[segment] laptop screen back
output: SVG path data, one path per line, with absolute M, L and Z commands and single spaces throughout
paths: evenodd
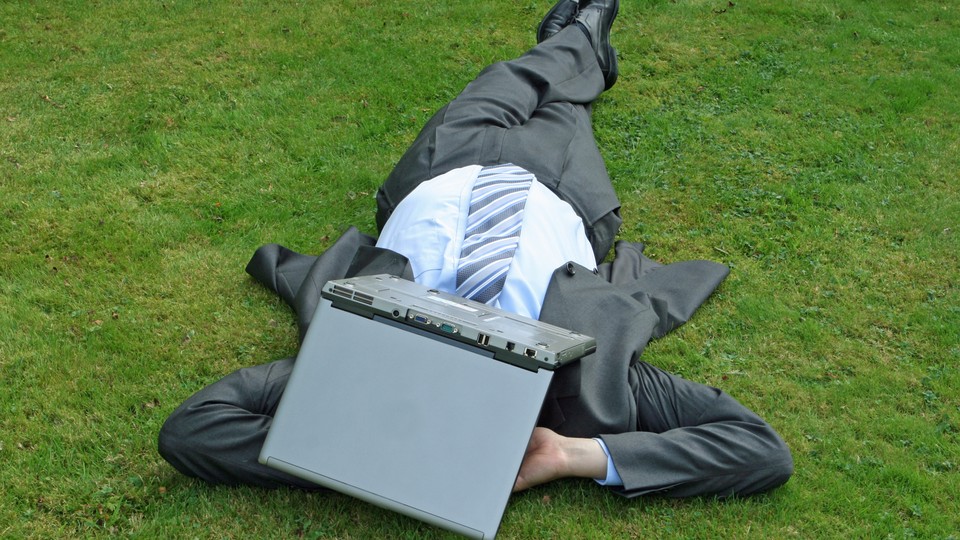
M 335 307 L 327 297 L 317 309 L 260 456 L 260 462 L 321 485 L 471 537 L 488 538 L 495 535 L 553 373 L 549 369 L 530 370 L 492 358 L 492 352 L 393 319 L 374 314 L 360 314 Z

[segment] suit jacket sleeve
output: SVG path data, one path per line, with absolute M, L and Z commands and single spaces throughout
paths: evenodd
M 705 385 L 688 381 L 639 360 L 649 340 L 663 335 L 686 322 L 729 272 L 725 266 L 707 261 L 692 261 L 663 265 L 644 257 L 641 245 L 619 242 L 615 262 L 601 266 L 597 275 L 573 264 L 554 273 L 541 314 L 542 320 L 594 336 L 597 340 L 597 352 L 557 371 L 539 423 L 571 437 L 601 436 L 625 485 L 615 491 L 629 497 L 655 493 L 671 496 L 716 495 L 745 495 L 770 489 L 787 481 L 793 469 L 790 453 L 782 439 L 766 422 L 725 393 Z
M 623 488 L 614 488 L 619 494 L 631 497 L 654 493 L 675 497 L 703 495 L 726 496 L 743 496 L 768 490 L 785 483 L 793 473 L 793 462 L 789 449 L 774 429 L 757 415 L 725 393 L 715 388 L 686 380 L 643 362 L 631 366 L 629 375 L 638 413 L 636 431 L 601 435 L 623 483 Z

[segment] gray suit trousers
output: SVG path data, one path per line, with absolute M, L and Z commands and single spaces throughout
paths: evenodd
M 377 226 L 381 229 L 398 203 L 420 183 L 459 167 L 513 163 L 535 174 L 538 180 L 571 205 L 582 219 L 598 263 L 607 254 L 620 227 L 619 202 L 594 139 L 589 105 L 603 92 L 604 82 L 594 52 L 583 33 L 570 26 L 516 59 L 491 65 L 466 87 L 459 96 L 433 116 L 401 159 L 378 192 Z

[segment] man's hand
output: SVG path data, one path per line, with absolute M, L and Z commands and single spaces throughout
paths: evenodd
M 564 437 L 546 428 L 539 427 L 534 430 L 521 466 L 513 491 L 518 492 L 557 479 L 567 477 L 606 478 L 607 457 L 599 443 L 591 439 Z

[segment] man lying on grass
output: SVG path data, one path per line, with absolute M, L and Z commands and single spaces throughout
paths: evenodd
M 320 257 L 300 255 L 273 244 L 259 249 L 246 270 L 280 295 L 296 310 L 303 337 L 319 298 L 317 284 L 362 273 L 381 273 L 384 269 L 426 285 L 480 301 L 596 337 L 597 352 L 557 371 L 515 484 L 516 492 L 562 477 L 586 477 L 628 497 L 654 493 L 676 497 L 703 495 L 742 496 L 773 489 L 787 481 L 794 468 L 788 447 L 769 424 L 722 391 L 672 375 L 639 359 L 647 343 L 684 323 L 726 277 L 727 267 L 703 260 L 662 265 L 645 257 L 639 244 L 617 241 L 614 262 L 602 263 L 620 226 L 619 203 L 594 140 L 591 122 L 591 104 L 617 81 L 618 67 L 609 32 L 619 9 L 618 0 L 559 0 L 538 26 L 538 45 L 517 59 L 488 66 L 458 97 L 433 116 L 377 193 L 378 240 L 351 229 Z M 258 456 L 294 361 L 289 358 L 235 372 L 199 391 L 172 413 L 159 434 L 159 452 L 179 471 L 213 483 L 317 487 L 257 463 Z M 475 226 L 477 212 L 519 214 L 514 225 Z

